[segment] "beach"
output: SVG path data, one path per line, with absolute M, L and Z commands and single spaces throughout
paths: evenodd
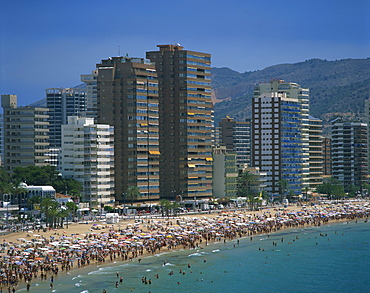
M 258 212 L 236 211 L 221 211 L 217 214 L 187 215 L 175 218 L 132 219 L 113 225 L 101 223 L 73 224 L 66 229 L 61 229 L 44 232 L 34 231 L 30 232 L 8 234 L 0 237 L 2 248 L 1 254 L 2 260 L 2 284 L 4 289 L 24 288 L 25 282 L 30 284 L 29 291 L 35 290 L 33 284 L 47 280 L 52 290 L 54 280 L 58 275 L 68 273 L 75 269 L 117 262 L 131 262 L 140 263 L 147 256 L 155 255 L 175 250 L 187 250 L 202 249 L 214 242 L 224 243 L 261 234 L 269 234 L 291 228 L 299 227 L 316 226 L 335 221 L 347 221 L 359 219 L 366 221 L 369 215 L 369 207 L 367 202 L 339 203 L 301 207 L 292 206 L 286 209 L 270 208 Z M 120 276 L 117 276 L 118 287 L 120 282 Z

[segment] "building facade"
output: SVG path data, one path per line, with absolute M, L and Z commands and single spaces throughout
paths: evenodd
M 252 158 L 254 167 L 258 167 L 260 171 L 267 173 L 266 182 L 266 192 L 273 196 L 282 193 L 281 188 L 282 182 L 286 182 L 288 189 L 296 195 L 300 195 L 305 187 L 309 185 L 309 129 L 308 108 L 309 90 L 301 88 L 297 83 L 287 83 L 281 80 L 274 80 L 267 83 L 263 83 L 255 87 L 254 96 L 252 106 Z
M 86 110 L 83 114 L 84 117 L 92 118 L 96 118 L 97 116 L 97 86 L 98 70 L 96 69 L 97 70 L 93 70 L 91 74 L 82 74 L 81 77 L 81 81 L 86 85 L 85 92 Z
M 236 154 L 232 152 L 227 150 L 228 149 L 224 146 L 213 147 L 213 196 L 217 198 L 232 197 L 237 197 L 237 187 L 238 171 L 236 165 Z
M 331 149 L 331 138 L 327 137 L 324 137 L 323 140 L 322 144 L 323 154 L 323 161 L 324 159 L 323 166 L 323 175 L 328 176 L 330 176 L 332 173 L 332 168 Z
M 46 90 L 46 103 L 49 110 L 49 130 L 50 128 L 49 137 L 50 135 L 49 142 L 51 148 L 60 148 L 62 140 L 61 135 L 61 126 L 67 124 L 67 116 L 82 116 L 86 111 L 86 104 L 85 93 L 84 89 L 74 88 L 50 88 Z
M 309 116 L 309 186 L 306 186 L 311 190 L 316 190 L 317 186 L 323 184 L 323 168 L 324 166 L 323 151 L 322 120 L 311 116 Z
M 213 117 L 213 105 L 211 99 L 211 54 L 185 50 L 179 45 L 158 45 L 159 50 L 147 52 L 146 57 L 155 63 L 155 68 L 158 74 L 159 88 L 159 106 L 160 166 L 160 183 L 161 197 L 173 200 L 177 194 L 182 194 L 184 198 L 206 198 L 212 196 L 212 130 L 214 126 Z
M 83 187 L 83 191 L 81 195 L 83 200 L 93 203 L 113 204 L 115 200 L 114 195 L 114 148 L 113 129 L 110 125 L 100 124 L 94 124 L 94 118 L 83 118 L 75 116 L 69 116 L 67 125 L 62 125 L 62 146 L 60 154 L 60 163 L 59 170 L 64 178 L 72 178 L 82 183 Z
M 157 200 L 160 194 L 159 183 L 159 159 L 160 155 L 159 140 L 159 103 L 157 74 L 154 64 L 142 58 L 114 57 L 101 61 L 97 66 L 98 72 L 97 83 L 98 111 L 97 122 L 114 126 L 114 134 L 115 140 L 114 147 L 115 169 L 115 196 L 117 201 L 124 202 L 126 190 L 130 187 L 138 187 L 140 191 L 139 201 L 145 201 Z
M 39 107 L 17 107 L 17 95 L 2 95 L 3 120 L 4 142 L 4 160 L 3 164 L 6 171 L 12 172 L 13 169 L 17 167 L 38 166 L 47 166 L 45 153 L 49 147 L 49 134 L 48 109 Z
M 246 119 L 246 121 L 234 121 L 234 119 L 229 117 L 224 118 L 218 123 L 219 127 L 219 144 L 226 146 L 226 149 L 236 153 L 236 163 L 239 168 L 243 168 L 246 164 L 251 167 L 251 119 Z
M 367 182 L 368 176 L 368 161 L 367 138 L 367 124 L 354 122 L 344 122 L 340 117 L 332 122 L 332 150 L 331 148 L 332 156 L 332 176 L 343 184 L 345 188 L 350 185 L 361 187 Z

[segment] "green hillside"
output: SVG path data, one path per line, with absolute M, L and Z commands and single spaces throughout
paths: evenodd
M 354 119 L 360 119 L 364 117 L 364 100 L 370 97 L 370 58 L 367 59 L 348 59 L 333 61 L 329 61 L 317 59 L 313 59 L 298 63 L 292 64 L 284 64 L 272 66 L 261 70 L 251 72 L 239 73 L 228 68 L 212 68 L 212 83 L 215 101 L 215 122 L 228 115 L 239 121 L 251 116 L 251 99 L 253 96 L 253 89 L 256 84 L 278 78 L 290 82 L 299 83 L 302 87 L 310 89 L 310 115 L 323 119 L 325 123 L 333 117 L 340 115 L 350 116 Z

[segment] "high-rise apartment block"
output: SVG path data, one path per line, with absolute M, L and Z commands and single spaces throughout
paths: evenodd
M 233 118 L 227 117 L 222 119 L 219 123 L 219 144 L 227 147 L 225 148 L 229 151 L 235 152 L 236 156 L 236 163 L 239 168 L 244 168 L 246 165 L 251 166 L 251 119 L 246 119 L 246 121 L 235 121 Z
M 96 118 L 97 116 L 97 84 L 98 70 L 96 69 L 97 70 L 93 70 L 91 74 L 82 74 L 81 77 L 81 81 L 85 83 L 86 87 L 85 89 L 86 107 L 86 112 L 84 113 L 84 117 L 92 118 Z
M 297 195 L 301 194 L 304 187 L 308 186 L 309 174 L 309 121 L 308 117 L 309 97 L 309 93 L 308 89 L 304 89 L 295 83 L 287 83 L 281 80 L 274 80 L 270 82 L 262 83 L 255 87 L 254 96 L 252 106 L 252 154 L 253 166 L 258 167 L 260 171 L 267 173 L 266 182 L 266 191 L 272 195 L 280 194 L 279 186 L 282 181 L 286 181 L 289 189 Z
M 367 138 L 367 124 L 356 122 L 345 122 L 340 118 L 338 118 L 332 122 L 332 176 L 342 183 L 345 187 L 351 185 L 362 187 L 364 183 L 367 183 L 368 175 L 368 161 Z
M 97 81 L 98 115 L 97 119 L 98 123 L 114 125 L 115 191 L 116 200 L 123 202 L 125 198 L 125 193 L 129 187 L 138 187 L 140 191 L 139 200 L 146 201 L 154 200 L 159 198 L 159 159 L 160 155 L 159 142 L 159 103 L 157 74 L 154 64 L 142 58 L 114 57 L 101 61 L 97 66 L 98 72 Z
M 61 136 L 61 126 L 67 124 L 67 116 L 84 116 L 86 109 L 86 105 L 85 90 L 77 88 L 50 88 L 46 90 L 46 100 L 47 106 L 49 110 L 49 122 L 50 134 L 49 132 L 50 140 L 50 147 L 55 148 L 60 148 L 62 139 Z
M 368 158 L 368 174 L 370 177 L 370 99 L 369 97 L 366 101 L 365 99 L 365 111 L 364 109 L 365 115 L 365 122 L 367 125 L 367 140 Z
M 308 189 L 315 190 L 319 184 L 320 186 L 323 182 L 323 165 L 324 161 L 323 156 L 323 148 L 322 143 L 323 145 L 322 126 L 322 120 L 311 116 L 309 116 L 309 184 Z
M 48 109 L 39 107 L 17 107 L 17 95 L 2 95 L 1 99 L 3 111 L 4 151 L 4 166 L 5 170 L 10 172 L 16 167 L 39 166 L 46 166 L 45 160 L 47 159 L 45 153 L 49 146 L 49 134 Z
M 98 124 L 94 124 L 94 118 L 82 118 L 75 116 L 69 116 L 67 124 L 62 126 L 62 146 L 60 154 L 60 165 L 59 169 L 64 178 L 72 178 L 82 183 L 83 187 L 82 198 L 85 201 L 107 204 L 111 204 L 115 202 L 114 193 L 114 162 L 113 129 L 110 125 Z
M 332 173 L 332 159 L 331 152 L 331 138 L 327 137 L 324 137 L 323 140 L 322 144 L 323 154 L 323 175 L 331 175 Z
M 213 105 L 211 99 L 211 54 L 185 50 L 179 45 L 158 45 L 160 51 L 153 51 L 147 52 L 146 57 L 155 63 L 155 69 L 158 75 L 159 87 L 159 110 L 160 164 L 160 186 L 161 198 L 174 199 L 177 194 L 182 194 L 186 197 L 193 198 L 204 198 L 212 196 L 212 140 L 213 118 Z

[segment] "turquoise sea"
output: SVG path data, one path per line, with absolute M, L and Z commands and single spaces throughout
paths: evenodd
M 244 238 L 237 240 L 212 244 L 201 249 L 164 253 L 144 258 L 140 262 L 118 262 L 75 270 L 70 273 L 58 276 L 54 281 L 53 291 L 49 286 L 50 282 L 33 281 L 30 292 L 45 293 L 43 292 L 100 293 L 106 288 L 107 293 L 122 292 L 156 293 L 207 292 L 332 292 L 340 293 L 345 292 L 357 293 L 370 292 L 370 222 L 366 223 L 362 220 L 357 222 L 336 223 L 319 227 L 312 227 L 284 230 L 277 233 Z M 123 277 L 123 282 L 116 276 L 117 272 Z M 148 284 L 141 282 L 145 276 Z M 119 288 L 114 288 L 117 281 Z M 18 292 L 25 292 L 24 288 Z

